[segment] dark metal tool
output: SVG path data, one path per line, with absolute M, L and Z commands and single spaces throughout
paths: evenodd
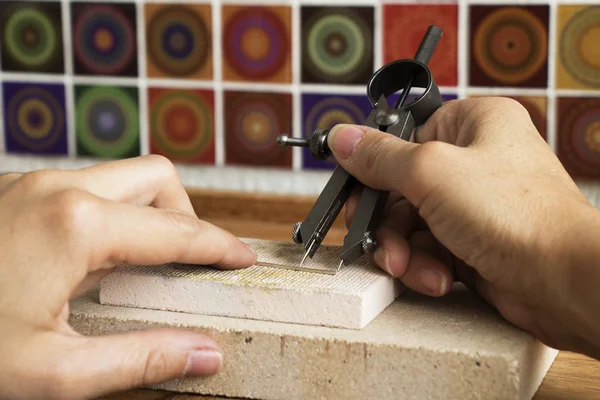
M 442 35 L 442 31 L 439 27 L 431 25 L 428 29 L 413 59 L 405 59 L 394 61 L 384 66 L 373 75 L 367 86 L 367 94 L 373 108 L 363 125 L 388 133 L 407 141 L 411 138 L 414 128 L 424 123 L 443 104 L 439 90 L 427 65 Z M 352 192 L 360 183 L 344 169 L 338 165 L 305 220 L 296 224 L 293 229 L 292 236 L 295 243 L 304 245 L 306 252 L 300 264 L 301 266 L 308 257 L 313 257 Z M 348 265 L 360 258 L 363 254 L 373 252 L 377 246 L 375 234 L 380 222 L 388 197 L 389 193 L 364 186 L 352 223 L 344 240 L 339 268 L 343 265 Z M 280 146 L 293 146 L 308 147 L 312 156 L 322 161 L 332 155 L 327 145 L 329 130 L 317 129 L 308 140 L 289 137 L 285 135 L 279 136 L 277 141 Z M 410 103 L 405 105 L 409 92 L 414 87 L 423 88 L 423 93 Z M 387 97 L 401 90 L 403 90 L 395 106 L 390 108 Z

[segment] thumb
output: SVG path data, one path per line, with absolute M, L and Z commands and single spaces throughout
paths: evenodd
M 62 392 L 56 394 L 55 398 L 94 398 L 113 392 L 125 391 L 136 387 L 150 385 L 185 376 L 209 376 L 217 373 L 222 364 L 222 351 L 213 340 L 204 335 L 184 330 L 158 329 L 97 337 L 75 336 L 59 336 L 54 360 L 50 360 L 54 373 L 52 387 Z
M 379 130 L 363 126 L 351 125 L 337 125 L 330 132 L 328 136 L 328 145 L 339 164 L 362 183 L 375 189 L 398 192 L 414 205 L 420 207 L 426 196 L 435 188 L 452 178 L 452 163 L 450 159 L 457 148 L 446 143 L 433 141 L 420 144 L 409 142 Z

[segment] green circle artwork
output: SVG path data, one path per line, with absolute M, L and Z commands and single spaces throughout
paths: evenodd
M 24 8 L 15 12 L 6 24 L 4 31 L 4 42 L 7 50 L 12 56 L 17 61 L 28 67 L 35 67 L 40 66 L 47 62 L 53 56 L 57 46 L 57 37 L 55 29 L 49 18 L 42 11 L 32 8 Z
M 309 83 L 362 84 L 366 84 L 373 71 L 374 64 L 373 9 L 368 7 L 303 7 L 302 12 L 302 82 Z
M 365 51 L 365 41 L 360 27 L 349 17 L 342 15 L 331 15 L 318 20 L 314 25 L 308 37 L 308 51 L 310 59 L 315 66 L 325 74 L 329 75 L 340 76 L 351 73 L 355 70 L 360 63 Z
M 139 114 L 136 89 L 101 86 L 79 88 L 76 92 L 76 131 L 78 154 L 109 159 L 113 159 L 134 157 L 140 155 Z

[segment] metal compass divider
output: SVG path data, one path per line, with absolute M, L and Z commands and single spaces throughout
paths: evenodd
M 373 108 L 363 125 L 391 134 L 409 142 L 415 127 L 423 124 L 443 103 L 439 90 L 427 65 L 442 35 L 442 31 L 439 27 L 432 25 L 428 29 L 413 59 L 402 59 L 387 64 L 374 73 L 367 86 L 367 94 Z M 300 264 L 301 267 L 307 257 L 313 257 L 352 192 L 361 183 L 338 165 L 304 221 L 296 224 L 293 229 L 292 236 L 295 243 L 304 245 L 306 252 Z M 364 186 L 352 223 L 344 240 L 338 270 L 344 265 L 349 265 L 367 253 L 373 252 L 377 246 L 375 234 L 380 222 L 388 197 L 390 193 Z M 286 135 L 278 136 L 277 143 L 282 146 L 308 147 L 312 156 L 319 160 L 324 160 L 332 155 L 327 143 L 328 130 L 316 129 L 309 140 L 293 138 Z M 408 104 L 404 104 L 412 87 L 424 88 L 423 94 Z M 393 109 L 389 107 L 387 98 L 402 89 L 402 93 Z

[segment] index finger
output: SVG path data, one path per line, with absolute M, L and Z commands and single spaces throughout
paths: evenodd
M 520 123 L 531 128 L 531 136 L 539 136 L 526 109 L 514 99 L 502 97 L 480 97 L 445 102 L 424 124 L 417 127 L 414 132 L 415 143 L 424 143 L 432 141 L 440 141 L 461 147 L 465 147 L 480 143 L 488 143 L 500 140 L 506 140 L 505 135 L 494 135 L 495 129 L 484 129 L 488 127 L 492 128 L 510 121 L 514 123 Z
M 90 271 L 102 268 L 110 268 L 119 263 L 138 265 L 154 265 L 173 262 L 187 264 L 209 265 L 225 269 L 233 269 L 251 266 L 256 262 L 256 255 L 249 246 L 229 232 L 182 211 L 137 206 L 90 197 L 82 196 L 80 201 L 88 202 L 83 208 L 87 210 L 85 226 L 90 227 L 83 233 L 89 254 Z
M 195 215 L 191 202 L 173 164 L 164 157 L 156 155 L 149 155 L 134 158 L 112 161 L 73 171 L 73 180 L 76 187 L 86 190 L 95 195 L 106 199 L 140 205 L 149 205 L 159 208 L 164 208 L 180 210 L 190 214 Z

